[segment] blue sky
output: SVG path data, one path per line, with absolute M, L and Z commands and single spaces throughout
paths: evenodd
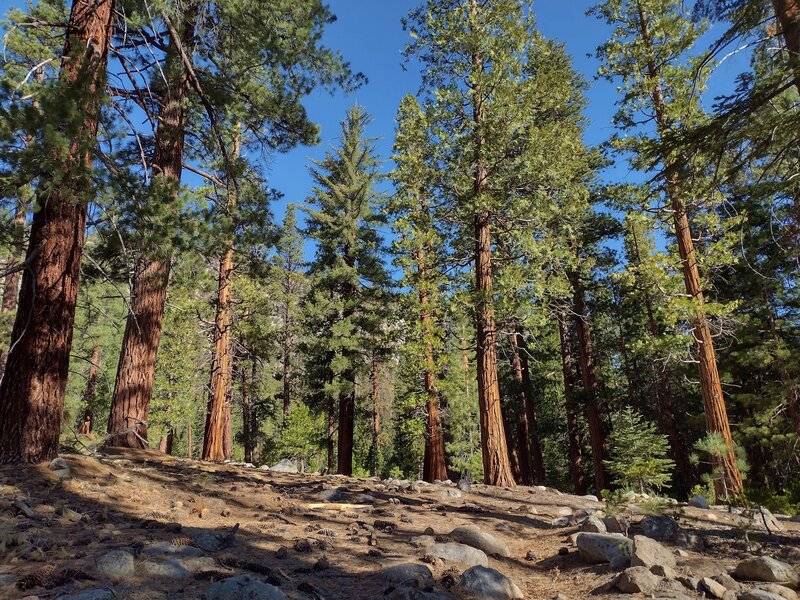
M 269 184 L 284 193 L 284 199 L 273 207 L 276 217 L 280 220 L 287 202 L 303 203 L 311 185 L 307 169 L 310 158 L 322 158 L 326 149 L 336 144 L 339 131 L 339 123 L 348 107 L 357 101 L 375 117 L 369 134 L 379 138 L 378 147 L 388 171 L 394 128 L 394 116 L 402 96 L 419 89 L 419 74 L 413 64 L 405 71 L 401 53 L 407 41 L 407 34 L 402 29 L 401 18 L 423 0 L 329 0 L 330 7 L 339 19 L 327 28 L 324 42 L 331 48 L 339 49 L 355 71 L 361 71 L 370 79 L 368 84 L 349 96 L 319 92 L 309 97 L 305 103 L 311 119 L 320 125 L 322 143 L 314 147 L 300 147 L 286 154 L 273 156 L 268 166 Z M 538 26 L 545 35 L 564 43 L 574 59 L 575 68 L 592 83 L 588 96 L 586 142 L 593 145 L 601 143 L 611 135 L 616 91 L 612 83 L 594 79 L 598 64 L 594 56 L 595 48 L 609 36 L 609 30 L 604 24 L 584 13 L 597 0 L 537 0 L 534 5 Z M 709 99 L 729 88 L 735 76 L 746 68 L 743 56 L 725 63 L 717 70 L 710 83 Z M 629 172 L 626 165 L 621 164 L 603 174 L 618 180 L 637 180 L 639 175 Z M 0 0 L 0 12 L 5 13 L 11 6 L 23 4 L 24 0 Z M 713 31 L 705 37 L 710 40 L 718 33 Z

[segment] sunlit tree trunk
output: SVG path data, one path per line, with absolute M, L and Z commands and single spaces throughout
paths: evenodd
M 34 213 L 18 305 L 6 366 L 6 374 L 0 385 L 0 463 L 33 463 L 54 458 L 57 452 L 72 341 L 81 259 L 84 244 L 87 205 L 92 193 L 90 170 L 99 121 L 102 86 L 106 72 L 114 8 L 114 0 L 74 0 L 67 25 L 59 82 L 74 104 L 72 111 L 83 123 L 64 123 L 64 129 L 70 137 L 62 159 L 40 174 L 37 196 L 38 211 Z

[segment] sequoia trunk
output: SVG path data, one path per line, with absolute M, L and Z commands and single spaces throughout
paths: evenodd
M 40 207 L 33 217 L 18 305 L 6 366 L 8 377 L 3 377 L 0 389 L 0 463 L 31 463 L 52 459 L 58 452 L 59 436 L 72 341 L 81 259 L 84 243 L 87 204 L 91 196 L 91 179 L 89 171 L 98 128 L 102 84 L 107 64 L 114 0 L 74 0 L 67 25 L 60 77 L 60 86 L 74 103 L 71 113 L 77 115 L 81 122 L 62 124 L 71 136 L 66 155 L 40 176 L 36 205 Z M 59 182 L 54 183 L 56 169 Z

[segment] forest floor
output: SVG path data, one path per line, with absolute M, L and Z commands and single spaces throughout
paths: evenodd
M 281 595 L 226 595 L 210 587 L 215 582 L 240 574 L 275 585 L 290 599 L 469 598 L 459 577 L 469 564 L 431 557 L 431 543 L 453 541 L 447 536 L 458 526 L 474 526 L 506 549 L 488 556 L 488 565 L 510 578 L 528 599 L 612 597 L 611 584 L 617 573 L 609 565 L 584 563 L 570 538 L 587 514 L 605 509 L 604 503 L 539 487 L 502 489 L 473 484 L 467 492 L 451 484 L 431 484 L 283 473 L 231 465 L 217 465 L 167 456 L 154 451 L 122 451 L 91 457 L 66 453 L 52 465 L 0 467 L 0 598 L 66 598 L 84 600 L 112 598 L 143 600 L 190 598 L 277 598 Z M 774 556 L 796 568 L 800 563 L 800 524 L 778 516 L 780 533 L 741 529 L 739 514 L 682 506 L 674 509 L 681 534 L 663 542 L 677 558 L 676 571 L 697 578 L 729 573 L 739 561 L 756 553 Z M 435 581 L 423 582 L 428 594 L 409 588 L 386 568 L 401 563 L 425 564 L 431 571 Z M 634 536 L 644 515 L 640 506 L 624 506 Z M 673 591 L 657 597 L 702 597 L 687 590 L 683 596 Z

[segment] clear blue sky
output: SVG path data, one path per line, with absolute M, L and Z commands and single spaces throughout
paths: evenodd
M 325 42 L 329 47 L 340 49 L 355 71 L 362 71 L 369 79 L 369 83 L 348 97 L 341 94 L 333 96 L 321 92 L 308 98 L 305 104 L 311 118 L 321 126 L 322 143 L 318 146 L 298 148 L 287 154 L 275 156 L 269 164 L 269 184 L 285 194 L 284 200 L 273 207 L 277 218 L 281 219 L 286 202 L 303 203 L 308 193 L 311 182 L 306 169 L 310 158 L 322 158 L 327 147 L 336 143 L 340 121 L 350 105 L 357 101 L 375 117 L 369 134 L 379 138 L 379 149 L 388 170 L 394 129 L 394 116 L 402 96 L 409 92 L 417 92 L 420 76 L 412 64 L 407 71 L 403 69 L 401 52 L 407 42 L 407 34 L 402 30 L 401 18 L 423 0 L 329 0 L 330 7 L 339 19 L 326 30 Z M 609 32 L 605 25 L 584 13 L 596 0 L 537 0 L 534 6 L 539 27 L 545 35 L 564 43 L 574 58 L 575 68 L 593 83 L 589 92 L 587 144 L 599 144 L 610 136 L 616 91 L 612 84 L 594 79 L 598 64 L 594 56 L 595 48 L 608 37 Z M 724 64 L 712 78 L 708 98 L 730 88 L 732 79 L 746 67 L 743 63 L 746 58 L 738 58 Z M 638 178 L 623 164 L 606 172 L 605 176 L 617 180 Z M 0 0 L 0 12 L 5 13 L 11 6 L 23 4 L 25 0 Z M 706 38 L 711 39 L 717 32 L 711 32 Z

